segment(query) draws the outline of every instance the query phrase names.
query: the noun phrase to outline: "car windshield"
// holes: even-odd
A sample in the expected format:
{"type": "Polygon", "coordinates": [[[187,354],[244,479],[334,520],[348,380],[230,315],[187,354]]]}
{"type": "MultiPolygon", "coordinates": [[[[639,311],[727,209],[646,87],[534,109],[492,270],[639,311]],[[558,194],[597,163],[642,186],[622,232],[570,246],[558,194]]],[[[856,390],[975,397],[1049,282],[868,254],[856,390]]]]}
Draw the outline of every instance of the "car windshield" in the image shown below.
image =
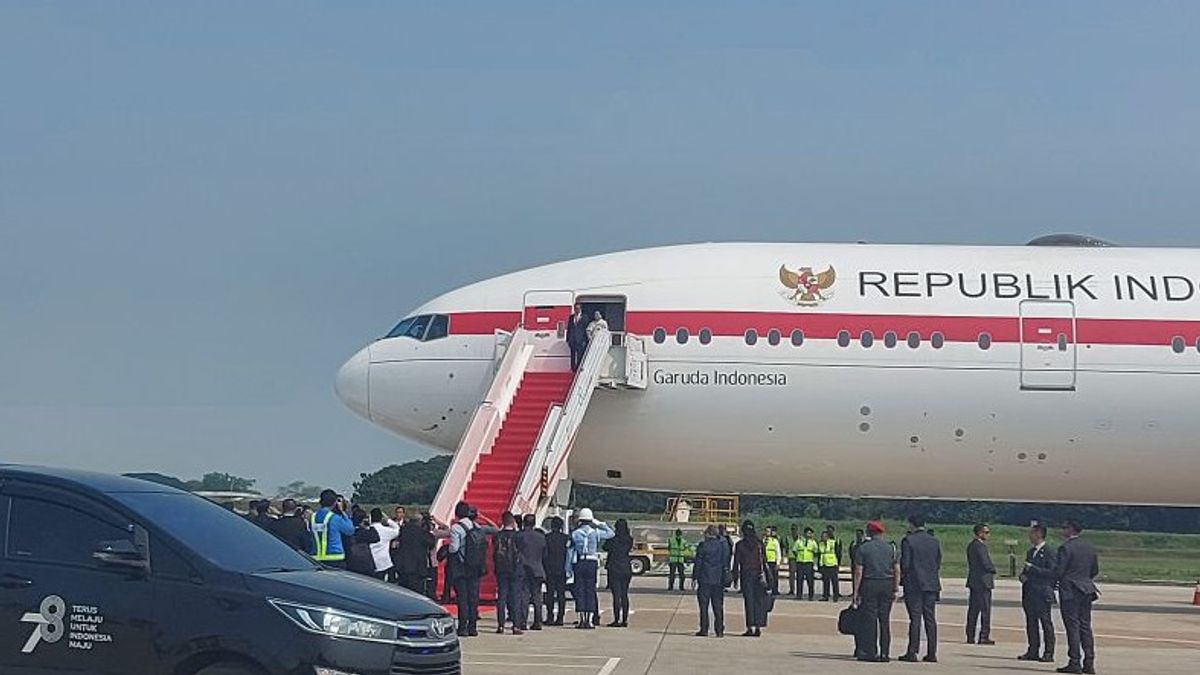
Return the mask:
{"type": "Polygon", "coordinates": [[[216,504],[198,496],[180,493],[147,492],[143,493],[117,493],[112,496],[164,531],[197,554],[221,569],[247,574],[267,572],[309,570],[318,569],[318,565],[271,534],[240,516],[216,504]]]}

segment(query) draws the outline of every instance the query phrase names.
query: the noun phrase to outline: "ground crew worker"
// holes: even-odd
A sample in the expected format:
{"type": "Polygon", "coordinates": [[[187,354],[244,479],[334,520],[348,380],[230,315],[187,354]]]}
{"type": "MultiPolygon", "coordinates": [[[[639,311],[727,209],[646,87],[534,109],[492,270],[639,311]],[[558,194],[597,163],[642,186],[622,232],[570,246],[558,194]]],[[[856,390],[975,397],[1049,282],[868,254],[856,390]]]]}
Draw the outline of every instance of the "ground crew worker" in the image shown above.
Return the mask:
{"type": "Polygon", "coordinates": [[[782,559],[782,549],[774,527],[767,527],[763,542],[766,567],[767,591],[772,595],[778,596],[779,582],[778,576],[779,566],[782,559]]]}
{"type": "Polygon", "coordinates": [[[679,581],[679,590],[684,592],[685,568],[685,559],[688,545],[680,529],[676,529],[672,537],[668,540],[669,568],[669,580],[668,591],[674,590],[676,577],[679,581]]]}
{"type": "Polygon", "coordinates": [[[345,569],[345,551],[342,538],[354,535],[354,526],[350,519],[344,514],[335,491],[326,488],[319,495],[320,508],[312,514],[309,525],[313,543],[311,552],[315,560],[327,566],[345,569]]]}
{"type": "Polygon", "coordinates": [[[838,597],[836,584],[839,571],[839,562],[836,550],[836,543],[831,539],[829,531],[824,531],[818,544],[818,563],[822,579],[823,593],[820,601],[830,601],[831,597],[836,601],[838,597]]]}
{"type": "Polygon", "coordinates": [[[803,536],[793,542],[790,554],[797,567],[798,580],[795,586],[795,593],[797,598],[804,599],[803,587],[807,583],[808,590],[807,599],[810,601],[814,600],[815,588],[815,564],[819,552],[818,543],[814,537],[814,530],[810,527],[805,527],[803,536]]]}
{"type": "MultiPolygon", "coordinates": [[[[840,570],[840,562],[843,558],[843,548],[841,540],[837,538],[834,524],[827,524],[825,529],[828,533],[829,537],[833,542],[837,561],[837,565],[840,570]]],[[[836,602],[841,599],[840,588],[840,575],[834,575],[833,580],[833,598],[836,602]]]]}

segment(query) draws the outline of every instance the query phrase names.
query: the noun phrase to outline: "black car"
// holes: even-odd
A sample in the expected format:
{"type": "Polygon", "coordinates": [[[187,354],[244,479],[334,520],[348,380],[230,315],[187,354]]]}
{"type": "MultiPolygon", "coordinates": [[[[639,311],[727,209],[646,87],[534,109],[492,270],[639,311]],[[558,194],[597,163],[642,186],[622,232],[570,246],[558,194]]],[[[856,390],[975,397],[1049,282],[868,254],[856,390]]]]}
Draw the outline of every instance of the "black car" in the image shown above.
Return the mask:
{"type": "Polygon", "coordinates": [[[457,675],[461,668],[454,621],[442,608],[423,597],[367,577],[325,568],[241,517],[196,495],[137,479],[63,470],[0,465],[0,674],[75,673],[193,675],[457,675]]]}

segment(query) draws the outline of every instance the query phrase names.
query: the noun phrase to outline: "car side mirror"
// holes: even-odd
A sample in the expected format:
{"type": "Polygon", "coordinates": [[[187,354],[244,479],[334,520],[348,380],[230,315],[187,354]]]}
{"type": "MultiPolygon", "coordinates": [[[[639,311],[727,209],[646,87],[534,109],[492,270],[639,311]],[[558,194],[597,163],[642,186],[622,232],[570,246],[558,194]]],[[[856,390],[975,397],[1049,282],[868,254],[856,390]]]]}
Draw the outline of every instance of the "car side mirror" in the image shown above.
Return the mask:
{"type": "Polygon", "coordinates": [[[123,539],[100,542],[97,549],[93,554],[93,558],[103,566],[110,567],[119,567],[148,573],[150,568],[149,561],[144,552],[128,540],[123,539]]]}

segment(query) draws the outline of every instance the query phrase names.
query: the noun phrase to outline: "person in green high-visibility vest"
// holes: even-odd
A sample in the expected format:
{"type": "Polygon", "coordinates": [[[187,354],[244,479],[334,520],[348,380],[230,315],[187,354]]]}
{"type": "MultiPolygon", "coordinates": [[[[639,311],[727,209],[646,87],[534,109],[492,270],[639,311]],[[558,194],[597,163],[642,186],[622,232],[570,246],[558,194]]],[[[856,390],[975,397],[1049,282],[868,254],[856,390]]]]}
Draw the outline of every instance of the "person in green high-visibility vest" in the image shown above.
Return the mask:
{"type": "Polygon", "coordinates": [[[821,538],[818,544],[818,564],[822,579],[823,593],[820,601],[829,601],[836,588],[839,563],[835,541],[827,530],[822,532],[821,538]]]}
{"type": "Polygon", "coordinates": [[[764,552],[766,568],[765,567],[767,590],[773,596],[777,596],[779,592],[779,566],[782,561],[783,555],[782,546],[777,535],[775,527],[769,525],[765,530],[765,535],[763,539],[764,552]]]}
{"type": "Polygon", "coordinates": [[[808,590],[807,599],[812,602],[815,592],[815,565],[818,554],[818,543],[814,536],[814,529],[806,526],[802,537],[794,540],[790,553],[792,560],[796,562],[798,570],[798,577],[796,585],[796,598],[804,599],[804,585],[807,584],[808,590]]]}
{"type": "Polygon", "coordinates": [[[673,535],[668,541],[668,552],[669,574],[668,591],[674,590],[676,579],[678,575],[679,590],[684,592],[685,568],[685,562],[689,546],[687,541],[683,538],[682,529],[676,529],[673,535]]]}

